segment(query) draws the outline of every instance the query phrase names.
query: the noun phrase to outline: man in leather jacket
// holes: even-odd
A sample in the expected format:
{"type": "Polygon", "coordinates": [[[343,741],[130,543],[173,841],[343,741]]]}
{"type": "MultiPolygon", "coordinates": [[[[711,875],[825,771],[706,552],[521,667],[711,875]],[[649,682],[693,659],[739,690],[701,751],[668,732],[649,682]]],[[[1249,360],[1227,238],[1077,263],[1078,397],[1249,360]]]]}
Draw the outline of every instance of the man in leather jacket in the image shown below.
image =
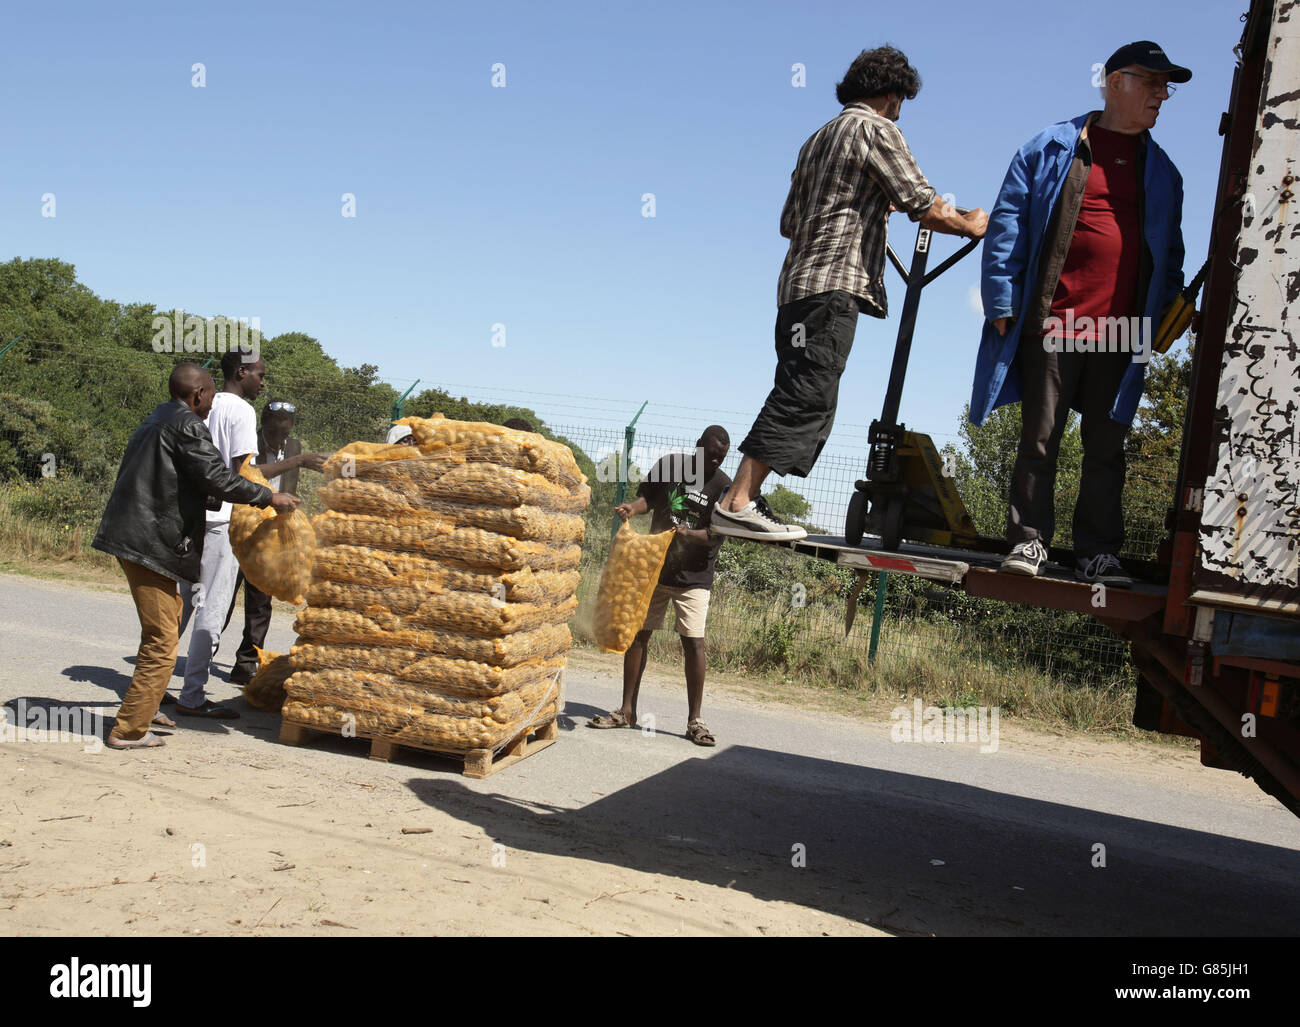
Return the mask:
{"type": "Polygon", "coordinates": [[[175,665],[182,602],[176,583],[195,583],[200,577],[207,497],[289,512],[296,508],[298,499],[246,480],[224,464],[203,421],[212,405],[215,388],[211,377],[194,363],[177,365],[169,380],[170,401],[160,404],[130,438],[93,547],[117,557],[127,578],[142,630],[135,671],[107,742],[111,748],[157,747],[165,744],[149,730],[151,722],[173,726],[157,711],[175,665]]]}

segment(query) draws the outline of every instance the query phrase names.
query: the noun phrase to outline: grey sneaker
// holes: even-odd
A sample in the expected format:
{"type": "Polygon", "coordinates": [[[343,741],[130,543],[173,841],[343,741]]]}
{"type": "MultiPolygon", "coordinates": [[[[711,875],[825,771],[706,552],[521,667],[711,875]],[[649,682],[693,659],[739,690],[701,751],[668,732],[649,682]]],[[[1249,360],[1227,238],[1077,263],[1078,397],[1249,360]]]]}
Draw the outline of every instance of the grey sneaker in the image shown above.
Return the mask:
{"type": "Polygon", "coordinates": [[[767,542],[793,541],[805,538],[808,534],[804,528],[782,522],[775,517],[763,497],[759,496],[737,512],[726,511],[719,505],[715,505],[711,517],[710,526],[715,534],[767,542]]]}
{"type": "Polygon", "coordinates": [[[1090,558],[1083,557],[1077,558],[1075,575],[1078,580],[1089,583],[1098,583],[1114,587],[1132,587],[1133,579],[1124,570],[1116,555],[1103,553],[1090,558]]]}
{"type": "Polygon", "coordinates": [[[1043,564],[1047,562],[1047,551],[1041,540],[1035,539],[1015,545],[1010,553],[1001,563],[1000,568],[1002,572],[1026,576],[1037,576],[1043,564]]]}

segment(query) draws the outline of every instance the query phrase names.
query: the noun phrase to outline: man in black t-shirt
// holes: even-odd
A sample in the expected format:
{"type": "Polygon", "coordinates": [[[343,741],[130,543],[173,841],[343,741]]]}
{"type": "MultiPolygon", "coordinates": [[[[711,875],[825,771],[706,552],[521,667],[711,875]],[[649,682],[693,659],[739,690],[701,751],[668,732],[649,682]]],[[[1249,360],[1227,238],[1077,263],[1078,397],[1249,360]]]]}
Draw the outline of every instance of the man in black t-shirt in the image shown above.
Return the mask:
{"type": "Polygon", "coordinates": [[[638,488],[636,498],[615,508],[621,520],[652,511],[652,534],[674,529],[677,533],[666,557],[643,627],[625,654],[623,704],[619,710],[593,718],[589,726],[600,728],[632,727],[636,725],[636,704],[651,632],[662,627],[668,605],[672,603],[684,654],[689,708],[687,738],[699,745],[712,746],[716,741],[700,717],[706,666],[704,632],[717,555],[724,539],[710,530],[709,523],[715,503],[732,481],[719,469],[729,450],[730,440],[725,428],[715,425],[705,428],[694,453],[675,453],[661,458],[638,488]]]}

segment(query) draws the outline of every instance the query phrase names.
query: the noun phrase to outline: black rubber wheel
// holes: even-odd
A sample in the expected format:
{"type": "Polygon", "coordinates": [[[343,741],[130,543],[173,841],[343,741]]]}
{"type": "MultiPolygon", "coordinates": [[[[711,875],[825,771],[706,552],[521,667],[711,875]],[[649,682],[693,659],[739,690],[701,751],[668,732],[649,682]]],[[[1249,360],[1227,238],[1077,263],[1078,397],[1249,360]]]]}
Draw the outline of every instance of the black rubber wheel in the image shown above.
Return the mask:
{"type": "Polygon", "coordinates": [[[855,547],[861,544],[865,528],[868,502],[867,497],[864,492],[855,489],[847,510],[845,526],[845,539],[848,544],[855,547]]]}
{"type": "Polygon", "coordinates": [[[898,551],[901,542],[904,502],[901,498],[889,500],[883,511],[882,528],[882,548],[887,551],[894,552],[898,551]]]}

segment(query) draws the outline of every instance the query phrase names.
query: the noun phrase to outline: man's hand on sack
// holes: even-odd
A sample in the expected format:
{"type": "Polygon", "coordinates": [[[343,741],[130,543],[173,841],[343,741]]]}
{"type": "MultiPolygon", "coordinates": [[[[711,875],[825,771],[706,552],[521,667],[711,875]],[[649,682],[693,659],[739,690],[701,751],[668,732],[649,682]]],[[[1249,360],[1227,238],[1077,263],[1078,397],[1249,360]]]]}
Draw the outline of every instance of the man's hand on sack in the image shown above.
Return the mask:
{"type": "Polygon", "coordinates": [[[299,497],[286,493],[274,493],[271,498],[270,505],[277,513],[286,514],[293,512],[300,503],[299,497]]]}

